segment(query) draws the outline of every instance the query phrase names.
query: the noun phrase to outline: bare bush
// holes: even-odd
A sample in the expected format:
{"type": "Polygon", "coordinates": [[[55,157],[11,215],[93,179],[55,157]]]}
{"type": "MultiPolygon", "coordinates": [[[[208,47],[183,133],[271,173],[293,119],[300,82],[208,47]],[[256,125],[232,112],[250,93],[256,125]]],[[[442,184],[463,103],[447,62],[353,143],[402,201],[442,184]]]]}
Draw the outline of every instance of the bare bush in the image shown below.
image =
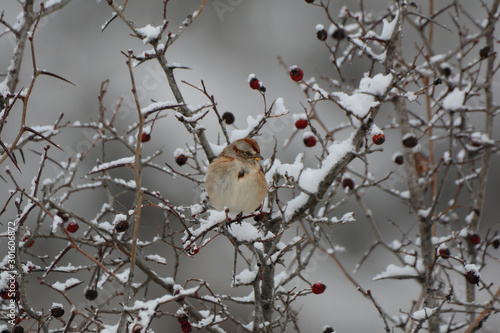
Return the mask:
{"type": "Polygon", "coordinates": [[[316,26],[316,38],[333,70],[314,76],[280,58],[276,63],[304,95],[301,112],[290,114],[282,99],[272,95],[256,75],[249,75],[249,85],[262,100],[261,114],[248,117],[246,128],[233,128],[234,115],[220,110],[206,78],[195,82],[177,81],[176,72],[187,68],[166,60],[172,47],[204,12],[206,0],[175,29],[169,25],[169,0],[159,4],[157,22],[139,28],[127,10],[127,2],[106,1],[112,14],[101,29],[125,23],[123,34],[142,41],[145,49],[122,51],[123,71],[128,72],[130,91],[135,109],[134,120],[120,118],[122,100],[112,107],[107,96],[112,79],[101,82],[95,121],[67,120],[63,114],[44,126],[29,126],[30,111],[36,107],[29,98],[43,76],[73,84],[55,71],[40,69],[35,52],[44,46],[38,42],[37,25],[40,19],[64,7],[70,0],[48,1],[46,6],[24,0],[19,18],[1,17],[0,22],[15,39],[11,63],[0,86],[1,193],[2,242],[8,252],[1,262],[2,316],[8,323],[4,330],[15,332],[161,332],[168,322],[184,332],[200,330],[212,332],[279,332],[303,330],[299,308],[304,297],[319,297],[330,284],[310,279],[305,273],[318,253],[324,253],[359,293],[359,300],[368,299],[381,320],[370,325],[378,332],[473,332],[488,326],[488,320],[499,312],[499,281],[483,278],[488,269],[498,270],[499,225],[480,229],[490,171],[497,167],[500,144],[494,133],[494,120],[499,113],[495,98],[497,59],[495,49],[500,0],[478,1],[483,16],[473,17],[466,1],[447,1],[435,9],[433,0],[429,0],[427,10],[413,2],[397,1],[377,13],[345,7],[335,14],[327,0],[306,1],[303,9],[321,13],[324,22],[316,26]],[[158,184],[142,176],[153,170],[165,179],[180,179],[194,188],[203,188],[206,167],[228,143],[248,136],[258,140],[264,129],[287,118],[289,137],[283,142],[275,139],[273,154],[262,163],[270,190],[260,209],[248,215],[213,210],[204,191],[191,202],[177,203],[157,190],[158,184]],[[337,256],[343,245],[331,237],[341,225],[362,221],[368,222],[375,240],[359,260],[356,271],[374,256],[389,256],[392,261],[374,280],[410,280],[419,285],[419,298],[398,295],[407,305],[397,313],[389,312],[373,290],[364,287],[337,256]],[[179,280],[179,272],[201,251],[224,238],[232,244],[234,258],[230,292],[216,290],[194,272],[190,279],[179,280]],[[138,95],[136,76],[147,63],[157,62],[175,100],[145,102],[138,95]],[[161,130],[161,123],[174,120],[193,138],[174,151],[175,166],[162,150],[149,151],[147,142],[161,130]],[[400,237],[389,240],[379,227],[389,217],[373,215],[370,197],[388,195],[393,205],[406,208],[406,218],[416,228],[408,228],[406,222],[388,220],[400,237]],[[60,133],[85,131],[92,134],[88,148],[62,160],[52,151],[61,150],[60,133]],[[35,305],[36,295],[27,292],[28,281],[65,300],[48,308],[35,305]],[[386,136],[402,138],[391,161],[378,162],[376,158],[386,145],[386,136]],[[315,156],[300,153],[290,164],[280,159],[286,146],[304,144],[304,150],[315,148],[315,156]],[[19,82],[24,49],[28,48],[33,72],[30,82],[19,82]],[[453,48],[444,49],[433,40],[437,29],[445,30],[456,38],[453,48]],[[83,213],[78,210],[78,201],[87,197],[102,197],[101,205],[83,213]],[[194,90],[206,98],[206,104],[196,105],[186,99],[179,86],[194,90]],[[351,81],[345,73],[351,64],[363,64],[364,76],[351,81]],[[331,123],[324,109],[343,117],[342,124],[331,123]],[[40,156],[34,168],[24,162],[27,153],[40,156]],[[6,136],[7,121],[19,129],[16,136],[6,136]],[[216,117],[219,128],[205,126],[207,117],[216,117]],[[48,245],[47,251],[30,249],[36,241],[48,245]],[[219,143],[211,142],[206,132],[219,133],[219,143]],[[345,213],[342,209],[351,202],[357,205],[357,210],[345,213]],[[158,229],[151,231],[146,226],[153,215],[158,229]],[[56,170],[55,177],[45,177],[48,168],[56,170]],[[380,163],[387,171],[378,177],[380,163]],[[248,296],[238,296],[240,290],[249,291],[248,296]],[[418,40],[406,40],[407,36],[418,36],[418,40]],[[233,311],[233,304],[245,309],[233,311]]]}

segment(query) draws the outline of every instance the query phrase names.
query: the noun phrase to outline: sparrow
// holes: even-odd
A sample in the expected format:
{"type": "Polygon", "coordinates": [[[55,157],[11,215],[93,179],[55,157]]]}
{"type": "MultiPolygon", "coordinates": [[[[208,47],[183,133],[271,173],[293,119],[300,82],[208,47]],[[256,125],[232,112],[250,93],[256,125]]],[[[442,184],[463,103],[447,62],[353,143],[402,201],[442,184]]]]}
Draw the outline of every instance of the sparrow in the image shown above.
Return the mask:
{"type": "Polygon", "coordinates": [[[267,184],[262,167],[258,162],[264,158],[260,155],[260,148],[258,144],[255,140],[249,138],[245,138],[236,141],[226,147],[218,157],[214,159],[207,169],[205,184],[209,199],[216,210],[223,210],[226,206],[233,214],[238,214],[243,213],[248,214],[253,212],[259,208],[267,193],[267,184]]]}

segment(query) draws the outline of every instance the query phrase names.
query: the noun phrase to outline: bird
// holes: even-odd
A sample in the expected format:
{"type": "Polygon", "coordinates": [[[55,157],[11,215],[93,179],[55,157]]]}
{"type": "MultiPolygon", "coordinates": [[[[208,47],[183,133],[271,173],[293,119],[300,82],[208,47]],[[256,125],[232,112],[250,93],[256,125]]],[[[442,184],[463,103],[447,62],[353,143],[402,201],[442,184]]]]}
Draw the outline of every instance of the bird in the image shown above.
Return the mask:
{"type": "Polygon", "coordinates": [[[264,173],[259,161],[263,159],[260,153],[260,148],[257,142],[250,138],[244,138],[236,141],[228,145],[217,158],[215,158],[209,166],[206,173],[205,184],[209,199],[215,209],[219,211],[228,208],[231,213],[238,214],[250,214],[259,208],[267,193],[268,188],[264,173]]]}

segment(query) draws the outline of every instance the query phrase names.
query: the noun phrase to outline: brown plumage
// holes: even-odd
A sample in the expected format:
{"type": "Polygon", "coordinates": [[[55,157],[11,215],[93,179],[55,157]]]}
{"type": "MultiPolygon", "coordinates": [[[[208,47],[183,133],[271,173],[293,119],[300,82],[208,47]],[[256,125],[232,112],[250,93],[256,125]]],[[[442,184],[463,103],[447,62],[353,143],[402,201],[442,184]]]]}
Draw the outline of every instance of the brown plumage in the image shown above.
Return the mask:
{"type": "Polygon", "coordinates": [[[219,156],[209,165],[206,176],[205,184],[209,198],[215,209],[222,210],[226,207],[233,213],[237,214],[241,212],[248,214],[258,209],[267,193],[267,185],[262,168],[258,161],[262,160],[258,143],[255,140],[248,138],[238,140],[227,146],[219,156]]]}

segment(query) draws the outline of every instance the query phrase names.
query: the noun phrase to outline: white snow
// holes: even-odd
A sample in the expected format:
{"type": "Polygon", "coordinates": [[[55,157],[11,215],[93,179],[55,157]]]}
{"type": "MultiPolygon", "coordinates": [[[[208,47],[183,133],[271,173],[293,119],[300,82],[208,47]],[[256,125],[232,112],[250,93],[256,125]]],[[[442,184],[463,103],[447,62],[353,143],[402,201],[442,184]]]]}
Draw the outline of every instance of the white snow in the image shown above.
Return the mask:
{"type": "Polygon", "coordinates": [[[307,116],[306,113],[294,113],[293,116],[293,121],[295,122],[299,120],[307,120],[307,116]]]}
{"type": "Polygon", "coordinates": [[[252,283],[255,279],[258,273],[258,270],[252,270],[252,271],[247,268],[245,269],[237,275],[235,276],[235,280],[237,284],[248,284],[252,283]]]}
{"type": "Polygon", "coordinates": [[[385,93],[385,92],[393,80],[393,76],[391,73],[384,75],[380,73],[376,75],[372,78],[368,77],[368,73],[365,73],[365,75],[360,81],[359,87],[359,91],[362,92],[379,96],[385,93]]]}
{"type": "Polygon", "coordinates": [[[355,151],[352,142],[352,137],[340,142],[335,142],[330,146],[328,148],[328,154],[323,161],[323,165],[319,169],[306,168],[302,173],[300,177],[299,184],[303,189],[311,193],[317,192],[319,185],[328,173],[333,166],[343,157],[349,152],[355,151]]]}
{"type": "Polygon", "coordinates": [[[317,24],[315,28],[315,29],[317,32],[323,30],[324,30],[324,25],[322,24],[317,24]]]}
{"type": "Polygon", "coordinates": [[[412,317],[416,320],[424,320],[429,318],[437,309],[437,307],[433,308],[429,308],[425,307],[423,309],[416,311],[412,314],[412,317]]]}
{"type": "Polygon", "coordinates": [[[104,163],[101,164],[93,167],[91,171],[91,173],[96,173],[102,171],[111,169],[120,166],[124,166],[128,164],[134,164],[135,162],[135,156],[131,156],[129,157],[125,157],[112,161],[104,163]]]}
{"type": "Polygon", "coordinates": [[[63,222],[62,218],[60,216],[56,215],[55,214],[53,219],[52,226],[52,232],[55,233],[57,232],[58,228],[63,222]]]}
{"type": "Polygon", "coordinates": [[[270,232],[265,236],[261,231],[251,224],[247,222],[241,222],[243,223],[232,224],[230,228],[228,228],[228,232],[240,242],[252,242],[258,240],[263,240],[271,238],[275,236],[270,232]]]}
{"type": "Polygon", "coordinates": [[[345,109],[353,113],[357,118],[363,118],[367,115],[371,108],[379,105],[379,102],[375,100],[373,96],[360,92],[349,95],[343,92],[335,92],[331,95],[339,98],[338,103],[345,109]]]}
{"type": "Polygon", "coordinates": [[[187,152],[185,152],[187,151],[181,148],[177,148],[174,152],[174,158],[176,158],[182,155],[187,156],[188,156],[187,152]]]}
{"type": "Polygon", "coordinates": [[[356,222],[356,220],[354,217],[354,212],[350,212],[346,213],[339,219],[335,217],[332,217],[330,221],[332,223],[343,223],[341,224],[347,223],[356,222]]]}
{"type": "Polygon", "coordinates": [[[393,264],[389,264],[384,272],[380,273],[373,278],[373,280],[377,280],[391,278],[412,277],[416,277],[419,275],[415,268],[410,266],[406,265],[403,267],[397,266],[393,264]]]}
{"type": "Polygon", "coordinates": [[[475,275],[479,278],[480,278],[481,274],[480,275],[479,270],[475,264],[467,264],[464,266],[465,272],[474,272],[475,275]]]}
{"type": "Polygon", "coordinates": [[[56,282],[52,284],[52,287],[57,290],[62,291],[64,291],[76,285],[81,283],[81,281],[75,278],[70,278],[64,282],[56,282]]]}
{"type": "Polygon", "coordinates": [[[285,107],[284,103],[284,99],[282,97],[278,97],[280,98],[277,98],[274,104],[274,110],[273,114],[276,116],[280,116],[285,115],[289,113],[289,110],[285,107]]]}
{"type": "Polygon", "coordinates": [[[373,135],[383,134],[383,131],[374,123],[373,123],[370,129],[370,134],[373,135]]]}
{"type": "Polygon", "coordinates": [[[141,28],[136,29],[136,30],[143,41],[144,45],[150,42],[151,41],[158,39],[159,35],[161,31],[161,26],[155,27],[150,24],[146,26],[141,28]]]}
{"type": "Polygon", "coordinates": [[[167,264],[167,260],[164,258],[158,255],[150,254],[152,255],[147,255],[146,254],[145,259],[149,261],[153,261],[157,263],[166,265],[167,264]]]}
{"type": "Polygon", "coordinates": [[[250,132],[257,126],[264,117],[264,115],[260,114],[255,118],[249,115],[247,118],[247,128],[245,129],[236,129],[232,131],[230,136],[231,142],[247,137],[250,132]]]}
{"type": "Polygon", "coordinates": [[[449,111],[453,111],[458,110],[464,108],[465,96],[467,92],[470,89],[467,87],[463,90],[459,90],[461,89],[456,88],[445,97],[442,103],[443,107],[449,111]]]}
{"type": "Polygon", "coordinates": [[[148,106],[141,109],[141,113],[144,115],[148,115],[147,114],[156,110],[161,110],[161,109],[169,107],[173,105],[177,105],[178,103],[170,101],[163,101],[161,102],[154,102],[148,105],[148,106]]]}
{"type": "Polygon", "coordinates": [[[391,22],[390,20],[390,22],[386,19],[383,20],[383,26],[382,31],[379,37],[380,39],[385,40],[390,40],[392,37],[395,28],[398,22],[399,16],[399,9],[396,16],[391,22]]]}

